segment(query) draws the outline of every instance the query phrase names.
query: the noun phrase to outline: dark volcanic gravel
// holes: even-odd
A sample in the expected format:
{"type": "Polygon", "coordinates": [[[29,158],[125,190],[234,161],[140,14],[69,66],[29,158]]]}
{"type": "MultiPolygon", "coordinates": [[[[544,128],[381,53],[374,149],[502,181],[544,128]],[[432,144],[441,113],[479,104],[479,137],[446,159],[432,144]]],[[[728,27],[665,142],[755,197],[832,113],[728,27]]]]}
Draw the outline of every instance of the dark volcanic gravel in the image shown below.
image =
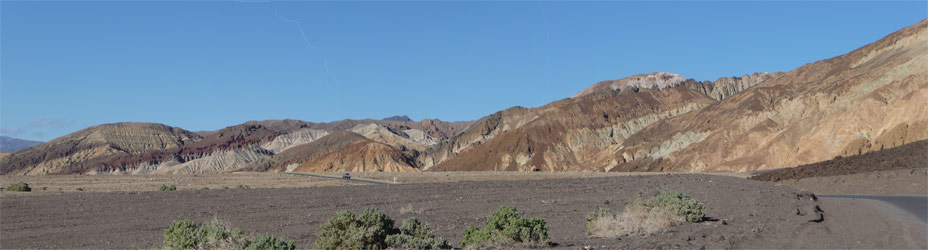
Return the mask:
{"type": "Polygon", "coordinates": [[[172,221],[187,218],[199,221],[217,218],[252,233],[269,233],[295,240],[299,247],[310,248],[321,224],[340,210],[346,209],[356,211],[370,207],[382,208],[397,221],[414,216],[430,223],[437,233],[456,244],[466,226],[486,223],[486,218],[499,205],[516,205],[523,216],[542,217],[549,221],[551,238],[558,248],[607,247],[662,247],[691,248],[708,247],[795,248],[804,234],[812,230],[827,230],[811,220],[819,218],[815,211],[817,202],[793,189],[775,186],[771,183],[714,175],[675,174],[667,175],[509,181],[495,181],[275,189],[229,190],[186,190],[170,192],[65,193],[57,194],[15,194],[4,192],[0,201],[0,248],[151,248],[163,241],[163,232],[172,221]],[[676,188],[704,202],[711,221],[680,226],[664,233],[650,236],[631,236],[618,239],[588,238],[585,234],[585,214],[603,206],[619,211],[637,197],[656,195],[662,188],[676,188]]]}
{"type": "Polygon", "coordinates": [[[841,157],[826,161],[803,165],[793,168],[788,168],[765,171],[749,178],[764,181],[778,181],[792,179],[799,179],[813,177],[845,175],[878,171],[915,168],[924,168],[928,167],[928,140],[923,140],[888,149],[870,152],[864,154],[847,157],[841,157]]]}

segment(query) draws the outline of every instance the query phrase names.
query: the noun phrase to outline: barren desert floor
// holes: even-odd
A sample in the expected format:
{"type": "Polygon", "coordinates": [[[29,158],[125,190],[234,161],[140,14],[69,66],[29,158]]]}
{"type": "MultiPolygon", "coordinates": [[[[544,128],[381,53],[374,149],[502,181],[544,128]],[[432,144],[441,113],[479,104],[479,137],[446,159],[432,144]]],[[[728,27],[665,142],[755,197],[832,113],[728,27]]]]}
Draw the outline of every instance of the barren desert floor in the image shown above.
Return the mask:
{"type": "MultiPolygon", "coordinates": [[[[515,205],[523,215],[547,219],[554,248],[577,249],[588,246],[598,248],[819,248],[928,248],[928,226],[883,203],[856,199],[813,199],[810,193],[774,183],[749,180],[734,176],[702,174],[497,173],[493,175],[477,173],[413,173],[396,175],[398,184],[361,184],[334,179],[278,174],[231,174],[220,176],[97,176],[3,177],[2,182],[26,181],[38,191],[27,193],[0,192],[0,248],[65,248],[124,249],[151,248],[163,241],[163,232],[173,220],[190,219],[201,221],[216,218],[252,233],[269,233],[295,240],[299,248],[310,248],[321,225],[339,210],[358,211],[365,208],[382,208],[397,221],[414,216],[431,224],[438,235],[457,243],[467,225],[482,225],[495,208],[501,205],[515,205]],[[659,234],[608,239],[585,236],[586,214],[602,206],[619,211],[636,198],[655,195],[664,188],[678,189],[705,203],[710,221],[679,226],[659,234]],[[176,184],[179,190],[171,192],[154,191],[162,184],[176,184]],[[240,183],[253,189],[235,189],[240,183]],[[825,216],[822,222],[814,222],[820,215],[825,216]],[[84,187],[84,191],[73,191],[78,186],[84,187]],[[824,212],[816,213],[816,205],[824,212]]],[[[393,174],[355,174],[355,178],[393,183],[393,174]]]]}

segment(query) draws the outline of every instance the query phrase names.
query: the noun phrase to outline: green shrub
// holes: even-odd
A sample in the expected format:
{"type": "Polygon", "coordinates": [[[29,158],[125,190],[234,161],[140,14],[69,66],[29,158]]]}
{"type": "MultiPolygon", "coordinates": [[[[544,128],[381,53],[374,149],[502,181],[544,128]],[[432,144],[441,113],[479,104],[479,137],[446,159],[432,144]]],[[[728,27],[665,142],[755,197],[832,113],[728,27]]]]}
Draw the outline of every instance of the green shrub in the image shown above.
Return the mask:
{"type": "Polygon", "coordinates": [[[241,185],[241,184],[237,186],[238,189],[243,190],[251,189],[251,187],[247,185],[241,185]]]}
{"type": "Polygon", "coordinates": [[[385,244],[393,248],[408,249],[450,249],[451,245],[447,241],[440,237],[435,237],[428,223],[422,222],[415,218],[409,218],[404,221],[396,234],[388,235],[385,244]]]}
{"type": "Polygon", "coordinates": [[[450,248],[447,242],[440,238],[435,238],[428,225],[413,218],[407,219],[399,229],[395,228],[394,221],[381,210],[375,208],[363,210],[357,218],[351,211],[339,211],[337,215],[322,225],[322,230],[318,233],[315,248],[320,249],[373,249],[396,248],[417,248],[421,249],[440,248],[450,248]]]}
{"type": "Polygon", "coordinates": [[[497,246],[540,247],[548,246],[551,242],[547,232],[549,228],[544,219],[538,218],[521,218],[516,208],[511,206],[500,206],[489,218],[487,224],[483,229],[479,229],[475,226],[471,226],[466,229],[461,244],[464,247],[497,246]]]}
{"type": "Polygon", "coordinates": [[[18,182],[20,183],[15,183],[8,186],[3,190],[9,191],[22,192],[29,192],[32,190],[31,189],[27,183],[23,182],[18,182]]]}
{"type": "Polygon", "coordinates": [[[250,243],[244,250],[264,250],[268,249],[281,250],[292,250],[296,248],[293,241],[286,241],[278,237],[264,234],[266,235],[260,235],[255,241],[250,243]]]}
{"type": "Polygon", "coordinates": [[[670,211],[674,211],[676,215],[689,222],[700,222],[704,220],[705,216],[705,208],[704,204],[693,198],[685,194],[673,189],[664,189],[659,195],[646,199],[637,199],[631,204],[627,206],[626,210],[637,211],[649,211],[655,209],[665,209],[670,211]]]}
{"type": "Polygon", "coordinates": [[[209,190],[209,188],[207,187],[201,187],[201,190],[209,190]]]}
{"type": "Polygon", "coordinates": [[[162,245],[162,249],[196,249],[213,248],[228,247],[244,245],[244,232],[238,229],[231,229],[216,220],[213,220],[202,224],[198,224],[189,220],[175,221],[164,233],[164,241],[162,245]]]}
{"type": "Polygon", "coordinates": [[[177,189],[176,186],[177,185],[168,185],[164,184],[160,187],[160,191],[175,191],[177,189]]]}
{"type": "Polygon", "coordinates": [[[189,220],[175,221],[164,233],[165,239],[159,249],[278,249],[289,250],[296,249],[292,241],[286,241],[276,237],[268,235],[264,235],[260,236],[255,240],[245,236],[244,231],[237,228],[232,228],[214,219],[210,221],[200,224],[195,223],[189,220]]]}

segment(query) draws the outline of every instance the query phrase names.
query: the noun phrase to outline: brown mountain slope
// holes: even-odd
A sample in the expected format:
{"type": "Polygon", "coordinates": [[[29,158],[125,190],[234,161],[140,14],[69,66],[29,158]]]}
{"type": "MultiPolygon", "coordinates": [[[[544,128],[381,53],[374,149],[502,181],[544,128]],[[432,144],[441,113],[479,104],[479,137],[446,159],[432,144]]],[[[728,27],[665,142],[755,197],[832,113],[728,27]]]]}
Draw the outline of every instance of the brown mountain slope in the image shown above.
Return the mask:
{"type": "Polygon", "coordinates": [[[841,155],[848,155],[897,146],[907,143],[928,138],[928,41],[928,18],[914,25],[893,33],[878,41],[841,56],[805,65],[786,74],[766,81],[754,87],[701,110],[659,122],[624,141],[622,154],[631,155],[634,161],[620,166],[619,170],[645,169],[649,170],[698,171],[724,170],[743,171],[788,167],[826,160],[841,155]]]}
{"type": "Polygon", "coordinates": [[[521,108],[512,108],[481,119],[449,143],[442,145],[442,150],[431,153],[437,166],[429,170],[442,171],[477,170],[560,171],[568,170],[603,171],[616,165],[622,158],[614,153],[626,138],[653,122],[682,114],[709,105],[715,101],[700,93],[686,87],[675,87],[662,90],[630,88],[626,91],[592,92],[579,97],[557,101],[541,107],[529,109],[521,108]]]}
{"type": "Polygon", "coordinates": [[[90,127],[71,134],[25,150],[13,153],[0,159],[0,174],[60,174],[83,173],[100,166],[111,159],[123,157],[129,158],[138,156],[148,152],[169,149],[176,149],[198,141],[202,138],[194,133],[179,128],[166,126],[161,124],[143,123],[116,123],[90,127]]]}
{"type": "Polygon", "coordinates": [[[250,166],[247,170],[260,171],[315,172],[331,171],[348,172],[408,172],[419,171],[412,159],[399,150],[388,145],[370,140],[358,134],[346,131],[337,131],[312,142],[291,148],[272,157],[250,166]]]}

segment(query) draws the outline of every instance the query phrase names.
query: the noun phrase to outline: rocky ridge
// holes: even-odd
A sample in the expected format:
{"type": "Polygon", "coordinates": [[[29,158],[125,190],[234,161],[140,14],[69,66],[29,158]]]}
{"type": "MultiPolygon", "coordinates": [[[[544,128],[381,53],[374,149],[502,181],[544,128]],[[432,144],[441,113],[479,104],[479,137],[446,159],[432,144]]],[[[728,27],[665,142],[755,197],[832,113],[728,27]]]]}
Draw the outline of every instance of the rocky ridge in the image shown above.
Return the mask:
{"type": "Polygon", "coordinates": [[[660,121],[631,137],[623,144],[622,154],[631,156],[633,162],[620,166],[619,170],[707,171],[726,170],[739,172],[790,167],[876,150],[893,147],[928,138],[928,111],[925,104],[928,96],[928,19],[891,34],[880,40],[841,56],[808,64],[692,113],[660,121]]]}

